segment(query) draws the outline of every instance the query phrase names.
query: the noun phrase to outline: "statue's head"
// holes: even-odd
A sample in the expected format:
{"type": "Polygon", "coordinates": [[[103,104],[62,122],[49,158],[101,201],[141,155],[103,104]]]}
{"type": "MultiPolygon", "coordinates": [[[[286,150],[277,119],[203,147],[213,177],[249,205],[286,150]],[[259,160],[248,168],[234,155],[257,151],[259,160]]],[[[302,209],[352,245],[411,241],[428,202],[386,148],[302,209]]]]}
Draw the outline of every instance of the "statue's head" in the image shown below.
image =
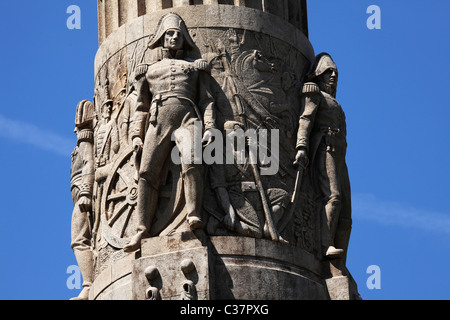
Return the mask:
{"type": "Polygon", "coordinates": [[[336,95],[336,92],[338,80],[338,70],[336,65],[331,57],[328,53],[320,53],[316,58],[312,66],[311,72],[308,76],[308,81],[312,81],[318,84],[321,89],[326,92],[334,96],[336,95]]]}
{"type": "Polygon", "coordinates": [[[236,130],[243,129],[243,124],[237,121],[229,120],[224,123],[224,130],[232,131],[236,130]]]}
{"type": "Polygon", "coordinates": [[[184,38],[181,33],[182,32],[178,29],[168,29],[165,33],[164,39],[164,43],[163,47],[168,49],[177,51],[182,49],[184,44],[184,38]]]}
{"type": "Polygon", "coordinates": [[[102,119],[109,121],[111,117],[113,102],[113,100],[109,99],[108,99],[102,104],[101,113],[102,119]]]}
{"type": "Polygon", "coordinates": [[[150,41],[149,46],[150,50],[161,46],[170,50],[193,49],[195,45],[192,39],[182,18],[178,14],[174,13],[169,13],[162,17],[158,25],[156,32],[150,41]]]}

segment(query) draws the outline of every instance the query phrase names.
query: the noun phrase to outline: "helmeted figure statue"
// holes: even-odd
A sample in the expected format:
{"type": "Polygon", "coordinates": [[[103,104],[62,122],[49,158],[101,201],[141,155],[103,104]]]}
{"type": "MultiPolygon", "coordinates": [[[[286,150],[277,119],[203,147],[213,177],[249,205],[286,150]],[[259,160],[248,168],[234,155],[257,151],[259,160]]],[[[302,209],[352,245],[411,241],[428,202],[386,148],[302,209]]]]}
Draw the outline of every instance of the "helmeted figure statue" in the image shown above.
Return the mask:
{"type": "Polygon", "coordinates": [[[104,167],[106,164],[110,163],[113,153],[110,151],[118,152],[119,148],[118,131],[117,126],[115,121],[111,119],[112,107],[113,101],[109,99],[103,103],[100,111],[101,115],[98,123],[96,127],[95,155],[96,163],[96,169],[104,167]]]}
{"type": "MultiPolygon", "coordinates": [[[[212,133],[208,130],[215,127],[215,120],[214,101],[209,89],[210,79],[209,66],[205,60],[189,60],[185,55],[186,51],[194,49],[195,45],[188,32],[184,22],[176,13],[169,13],[160,20],[157,30],[149,44],[150,49],[161,48],[162,58],[155,63],[138,65],[135,72],[136,81],[137,103],[132,123],[131,134],[134,149],[138,152],[142,151],[138,185],[138,199],[136,212],[139,222],[136,234],[123,250],[127,252],[137,250],[140,246],[141,239],[148,236],[157,207],[159,190],[161,183],[161,174],[166,161],[171,161],[170,156],[175,144],[172,140],[172,136],[175,130],[182,129],[190,135],[190,141],[194,142],[194,123],[202,121],[204,133],[202,142],[209,143],[212,138],[212,133]]],[[[181,165],[188,223],[191,229],[202,228],[201,212],[203,187],[202,164],[194,163],[192,155],[184,153],[185,148],[181,148],[183,136],[176,139],[183,161],[181,165]]]]}
{"type": "Polygon", "coordinates": [[[92,237],[91,233],[92,195],[94,179],[93,127],[94,107],[90,101],[83,100],[78,104],[76,113],[75,126],[75,132],[77,135],[77,146],[72,154],[71,177],[71,186],[72,198],[74,205],[71,224],[71,245],[78,263],[83,279],[83,289],[76,300],[88,300],[89,292],[93,279],[93,255],[91,247],[91,243],[92,237]]]}
{"type": "Polygon", "coordinates": [[[338,70],[330,55],[326,53],[321,53],[316,58],[302,91],[302,106],[296,145],[297,151],[295,163],[306,165],[309,159],[313,184],[319,195],[323,198],[326,226],[322,234],[322,244],[324,248],[324,253],[327,258],[345,258],[347,250],[351,227],[351,209],[349,176],[345,160],[347,144],[346,139],[346,124],[345,115],[340,105],[336,100],[336,92],[338,76],[338,70]]]}

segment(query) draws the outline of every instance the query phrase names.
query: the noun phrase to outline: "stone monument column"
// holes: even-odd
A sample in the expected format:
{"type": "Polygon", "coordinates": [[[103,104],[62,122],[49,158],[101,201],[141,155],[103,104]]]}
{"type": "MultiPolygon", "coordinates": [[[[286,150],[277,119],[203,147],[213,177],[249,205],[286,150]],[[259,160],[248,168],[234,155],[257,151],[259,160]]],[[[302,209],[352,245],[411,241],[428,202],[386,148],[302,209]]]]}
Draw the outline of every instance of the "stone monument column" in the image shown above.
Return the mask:
{"type": "MultiPolygon", "coordinates": [[[[345,265],[351,222],[349,212],[342,210],[350,195],[344,187],[331,195],[326,194],[325,180],[314,169],[322,149],[333,149],[329,141],[344,138],[345,122],[339,112],[326,113],[327,108],[342,110],[333,96],[329,97],[321,83],[322,75],[335,67],[318,60],[308,37],[306,0],[98,0],[99,49],[95,59],[95,84],[93,138],[95,177],[92,188],[92,206],[86,213],[90,219],[93,282],[88,287],[90,300],[135,299],[153,300],[164,299],[204,300],[233,299],[289,300],[310,299],[355,299],[359,297],[355,283],[345,265]],[[176,163],[168,149],[177,146],[183,159],[187,157],[182,148],[188,136],[195,138],[197,128],[200,133],[202,159],[193,166],[176,163]],[[239,133],[245,133],[243,150],[226,150],[227,138],[239,140],[239,133]],[[224,148],[222,161],[207,162],[204,154],[219,146],[224,148]],[[339,127],[319,137],[313,136],[328,119],[339,127]],[[325,199],[330,198],[340,206],[330,214],[325,199]],[[311,73],[325,65],[315,79],[311,73]],[[258,154],[252,153],[252,146],[258,150],[258,154]]],[[[345,150],[331,155],[337,161],[333,172],[348,176],[337,164],[345,163],[345,150]]]]}

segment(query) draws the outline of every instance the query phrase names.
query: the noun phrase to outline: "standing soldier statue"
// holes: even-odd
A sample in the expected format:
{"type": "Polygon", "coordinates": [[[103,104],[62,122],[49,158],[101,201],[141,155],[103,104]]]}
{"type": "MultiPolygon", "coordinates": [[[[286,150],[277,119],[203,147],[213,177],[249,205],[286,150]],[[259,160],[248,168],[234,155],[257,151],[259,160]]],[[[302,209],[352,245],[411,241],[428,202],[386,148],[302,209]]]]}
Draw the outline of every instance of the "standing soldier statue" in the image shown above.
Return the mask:
{"type": "MultiPolygon", "coordinates": [[[[185,56],[186,52],[196,48],[181,17],[174,13],[169,13],[160,20],[155,34],[148,45],[151,50],[162,46],[162,58],[155,63],[139,65],[136,71],[136,79],[137,105],[132,124],[131,136],[134,150],[142,153],[139,174],[137,212],[139,223],[136,234],[123,251],[130,252],[139,249],[141,239],[148,236],[156,212],[163,168],[166,161],[170,161],[171,152],[175,145],[172,139],[172,134],[179,128],[190,134],[190,141],[194,143],[194,122],[203,120],[204,133],[202,143],[211,143],[212,135],[210,129],[215,127],[214,101],[209,89],[210,80],[209,67],[205,60],[190,60],[185,56]]],[[[197,229],[203,226],[201,215],[203,184],[202,164],[195,164],[192,158],[192,154],[186,154],[187,148],[181,148],[183,136],[177,138],[177,142],[182,158],[182,169],[183,185],[187,214],[187,221],[191,229],[197,229]]],[[[192,144],[190,149],[194,150],[192,144]]]]}
{"type": "Polygon", "coordinates": [[[351,208],[349,176],[345,160],[347,144],[346,139],[346,124],[345,115],[340,104],[335,100],[338,76],[337,68],[330,55],[321,52],[316,58],[312,67],[312,71],[303,87],[302,106],[297,139],[297,154],[294,164],[305,166],[309,160],[314,186],[324,201],[326,227],[322,235],[325,256],[330,259],[345,258],[351,229],[351,208]]]}
{"type": "Polygon", "coordinates": [[[71,190],[74,207],[71,224],[71,246],[73,250],[83,278],[83,289],[79,295],[73,300],[88,300],[89,292],[93,279],[93,253],[91,247],[92,192],[94,179],[93,131],[93,125],[94,107],[91,102],[84,100],[79,103],[77,107],[75,123],[76,127],[75,132],[77,135],[77,145],[72,155],[71,178],[71,190]]]}

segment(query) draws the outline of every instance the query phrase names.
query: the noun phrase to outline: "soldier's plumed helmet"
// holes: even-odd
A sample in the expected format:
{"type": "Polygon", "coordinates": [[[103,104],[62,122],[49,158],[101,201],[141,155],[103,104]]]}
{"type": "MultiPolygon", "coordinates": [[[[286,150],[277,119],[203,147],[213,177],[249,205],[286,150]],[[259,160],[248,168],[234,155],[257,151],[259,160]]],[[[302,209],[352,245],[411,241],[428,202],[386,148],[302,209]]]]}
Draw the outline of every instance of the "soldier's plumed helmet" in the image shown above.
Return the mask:
{"type": "Polygon", "coordinates": [[[83,100],[78,103],[76,111],[75,124],[77,128],[90,127],[92,126],[92,122],[94,117],[94,107],[93,103],[87,100],[83,100]]]}
{"type": "Polygon", "coordinates": [[[308,81],[310,81],[317,77],[321,75],[329,69],[333,69],[337,71],[337,67],[330,55],[327,53],[319,53],[321,54],[317,55],[311,68],[311,71],[308,76],[308,81]]]}
{"type": "Polygon", "coordinates": [[[170,29],[174,30],[178,30],[182,35],[184,39],[184,43],[185,49],[191,49],[195,48],[195,44],[191,37],[183,20],[178,14],[174,13],[168,13],[161,18],[159,22],[157,27],[156,32],[150,40],[149,45],[150,50],[164,45],[163,44],[162,40],[166,32],[170,29]]]}

